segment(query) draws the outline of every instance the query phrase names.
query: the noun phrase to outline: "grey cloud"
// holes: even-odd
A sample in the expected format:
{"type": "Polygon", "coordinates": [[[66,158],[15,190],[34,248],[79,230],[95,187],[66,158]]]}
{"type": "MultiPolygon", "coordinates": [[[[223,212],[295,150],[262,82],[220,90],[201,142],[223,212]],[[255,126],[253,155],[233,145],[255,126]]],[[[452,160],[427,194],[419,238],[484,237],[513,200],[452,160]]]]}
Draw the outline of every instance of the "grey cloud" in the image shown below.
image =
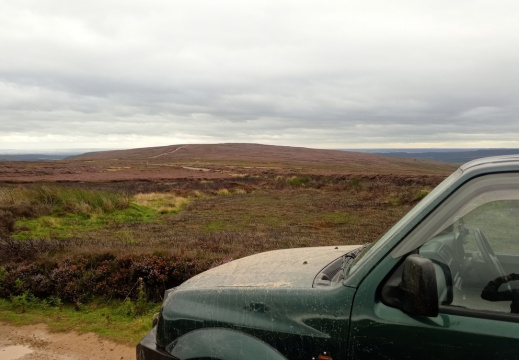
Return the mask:
{"type": "Polygon", "coordinates": [[[513,46],[519,27],[516,16],[519,4],[511,1],[499,6],[493,2],[397,2],[301,1],[217,2],[204,0],[180,1],[121,1],[61,2],[48,0],[17,2],[2,5],[0,40],[2,55],[0,80],[0,142],[26,137],[46,148],[48,136],[79,136],[80,140],[116,138],[123,147],[139,138],[147,144],[172,139],[199,142],[247,141],[323,147],[374,144],[383,147],[407,142],[411,146],[452,143],[451,147],[491,141],[495,144],[519,142],[517,94],[519,90],[519,48],[513,46]]]}

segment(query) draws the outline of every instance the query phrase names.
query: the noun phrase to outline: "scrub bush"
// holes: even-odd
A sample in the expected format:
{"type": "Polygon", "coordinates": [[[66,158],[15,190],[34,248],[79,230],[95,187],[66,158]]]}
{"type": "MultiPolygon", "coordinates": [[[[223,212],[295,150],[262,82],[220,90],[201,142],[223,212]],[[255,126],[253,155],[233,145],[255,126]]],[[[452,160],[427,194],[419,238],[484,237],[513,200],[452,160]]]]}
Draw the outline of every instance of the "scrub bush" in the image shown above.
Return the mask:
{"type": "Polygon", "coordinates": [[[13,214],[9,211],[0,210],[0,238],[8,235],[13,232],[14,229],[15,221],[13,214]]]}
{"type": "Polygon", "coordinates": [[[21,264],[12,265],[0,271],[0,297],[8,298],[14,296],[22,296],[26,292],[41,299],[50,298],[58,298],[66,302],[72,303],[87,302],[93,298],[118,299],[129,299],[136,300],[138,305],[146,301],[160,301],[165,290],[178,285],[201,271],[209,268],[210,264],[197,261],[190,261],[185,259],[169,258],[158,255],[136,256],[127,255],[118,257],[111,254],[103,254],[96,256],[79,256],[62,260],[54,264],[47,263],[25,265],[21,264]]]}
{"type": "Polygon", "coordinates": [[[4,264],[18,262],[25,262],[36,258],[41,255],[46,256],[59,252],[65,249],[70,242],[66,240],[52,240],[36,239],[20,240],[8,237],[4,238],[0,238],[0,263],[4,264]]]}

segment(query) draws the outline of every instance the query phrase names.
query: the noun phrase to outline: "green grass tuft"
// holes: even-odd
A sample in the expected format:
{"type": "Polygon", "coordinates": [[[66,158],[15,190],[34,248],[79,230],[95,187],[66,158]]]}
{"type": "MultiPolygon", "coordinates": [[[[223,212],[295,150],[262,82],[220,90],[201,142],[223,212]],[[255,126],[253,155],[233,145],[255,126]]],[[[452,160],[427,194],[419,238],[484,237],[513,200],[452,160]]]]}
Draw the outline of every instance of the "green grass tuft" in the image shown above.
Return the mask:
{"type": "Polygon", "coordinates": [[[63,331],[94,332],[117,342],[135,345],[144,337],[151,327],[153,315],[159,311],[161,304],[151,303],[140,309],[141,315],[136,314],[134,303],[128,300],[124,301],[94,302],[87,304],[66,305],[53,303],[52,300],[34,301],[26,307],[25,312],[21,313],[19,306],[14,306],[10,300],[0,299],[0,320],[15,324],[24,325],[38,323],[46,323],[52,331],[63,331]]]}
{"type": "Polygon", "coordinates": [[[417,192],[414,200],[417,201],[421,200],[430,193],[430,190],[426,190],[422,189],[417,192]]]}
{"type": "Polygon", "coordinates": [[[219,220],[215,220],[205,224],[202,228],[202,230],[206,232],[215,232],[227,230],[229,229],[230,225],[223,221],[219,220]]]}
{"type": "Polygon", "coordinates": [[[307,185],[310,181],[310,179],[306,177],[291,176],[287,181],[292,186],[303,186],[307,185]]]}
{"type": "Polygon", "coordinates": [[[72,213],[68,213],[61,216],[52,215],[39,217],[35,219],[24,219],[16,221],[16,227],[21,230],[14,233],[12,237],[20,240],[33,238],[50,240],[54,238],[63,239],[73,237],[75,233],[90,231],[102,228],[106,226],[121,223],[145,223],[157,220],[160,213],[153,209],[141,206],[132,203],[128,208],[121,210],[116,210],[109,213],[94,214],[72,213]]]}

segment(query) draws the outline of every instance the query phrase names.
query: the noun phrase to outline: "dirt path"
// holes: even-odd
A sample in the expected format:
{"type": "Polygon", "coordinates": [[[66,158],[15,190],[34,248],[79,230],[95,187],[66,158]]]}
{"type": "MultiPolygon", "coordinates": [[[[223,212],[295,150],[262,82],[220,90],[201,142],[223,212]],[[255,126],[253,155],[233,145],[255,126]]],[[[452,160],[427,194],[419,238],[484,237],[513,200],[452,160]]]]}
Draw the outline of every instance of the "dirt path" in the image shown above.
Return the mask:
{"type": "Polygon", "coordinates": [[[0,359],[5,360],[88,360],[92,359],[105,360],[135,360],[135,348],[130,346],[123,345],[100,339],[97,335],[91,333],[85,334],[79,334],[74,332],[66,333],[50,333],[46,325],[40,324],[36,325],[16,326],[3,323],[0,323],[0,359]]]}
{"type": "Polygon", "coordinates": [[[188,147],[188,145],[185,145],[181,146],[172,151],[164,153],[154,156],[150,157],[151,159],[160,157],[166,155],[174,153],[179,150],[184,148],[188,147]]]}

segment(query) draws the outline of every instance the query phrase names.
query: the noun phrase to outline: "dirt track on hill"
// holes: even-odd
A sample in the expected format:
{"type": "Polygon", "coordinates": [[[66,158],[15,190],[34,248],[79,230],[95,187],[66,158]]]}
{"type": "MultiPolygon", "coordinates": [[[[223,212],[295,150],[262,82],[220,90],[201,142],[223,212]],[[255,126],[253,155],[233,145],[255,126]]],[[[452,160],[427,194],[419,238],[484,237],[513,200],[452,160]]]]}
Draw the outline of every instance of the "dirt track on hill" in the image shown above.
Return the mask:
{"type": "Polygon", "coordinates": [[[88,360],[92,359],[105,360],[135,360],[135,347],[124,345],[101,339],[96,335],[91,333],[85,334],[80,334],[75,332],[61,333],[51,333],[45,324],[17,326],[4,323],[0,323],[0,359],[5,360],[88,360]]]}

